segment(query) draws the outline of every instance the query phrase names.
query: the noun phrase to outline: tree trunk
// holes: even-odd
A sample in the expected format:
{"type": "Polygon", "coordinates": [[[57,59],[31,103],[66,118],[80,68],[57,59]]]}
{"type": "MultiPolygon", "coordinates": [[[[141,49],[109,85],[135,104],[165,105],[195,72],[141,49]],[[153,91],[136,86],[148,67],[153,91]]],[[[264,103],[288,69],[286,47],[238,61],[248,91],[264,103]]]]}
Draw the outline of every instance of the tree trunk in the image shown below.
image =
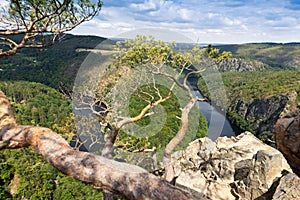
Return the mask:
{"type": "Polygon", "coordinates": [[[195,104],[196,103],[196,99],[194,98],[193,100],[192,98],[182,110],[181,119],[181,126],[175,137],[168,143],[164,151],[163,163],[165,170],[165,180],[172,182],[175,176],[173,167],[171,165],[171,155],[174,151],[175,149],[180,143],[183,139],[188,129],[188,119],[189,113],[192,108],[195,104]]]}
{"type": "Polygon", "coordinates": [[[194,192],[186,191],[170,184],[166,181],[162,180],[138,166],[122,163],[89,153],[73,150],[63,138],[49,129],[41,127],[25,126],[21,126],[17,124],[14,117],[9,103],[3,92],[0,91],[0,149],[9,148],[20,148],[29,146],[33,148],[45,158],[50,164],[63,173],[73,178],[93,185],[98,188],[101,188],[115,194],[119,194],[128,199],[198,199],[207,199],[204,195],[194,192]]]}

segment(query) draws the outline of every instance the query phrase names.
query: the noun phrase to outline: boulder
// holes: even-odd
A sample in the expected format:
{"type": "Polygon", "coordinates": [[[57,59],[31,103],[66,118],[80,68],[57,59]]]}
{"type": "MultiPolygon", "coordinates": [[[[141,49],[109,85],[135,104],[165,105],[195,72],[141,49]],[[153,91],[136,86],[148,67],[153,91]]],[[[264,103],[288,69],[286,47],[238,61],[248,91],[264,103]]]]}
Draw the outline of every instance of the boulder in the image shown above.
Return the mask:
{"type": "Polygon", "coordinates": [[[290,174],[288,174],[284,176],[279,180],[279,184],[273,196],[273,199],[280,200],[281,200],[300,199],[300,192],[299,187],[300,183],[300,179],[297,175],[289,173],[290,174]]]}
{"type": "Polygon", "coordinates": [[[300,110],[293,112],[278,120],[275,127],[275,138],[277,147],[283,154],[287,160],[294,172],[295,173],[299,176],[300,176],[300,110]]]}
{"type": "MultiPolygon", "coordinates": [[[[280,192],[275,191],[281,178],[286,174],[292,173],[292,171],[282,154],[277,150],[263,143],[252,134],[247,132],[235,137],[230,138],[224,137],[220,137],[214,142],[208,138],[202,138],[192,142],[186,149],[172,154],[172,163],[175,173],[175,184],[187,188],[203,193],[212,199],[224,199],[228,200],[243,199],[271,199],[275,192],[278,196],[280,192]]],[[[296,186],[300,192],[300,183],[296,186]]]]}

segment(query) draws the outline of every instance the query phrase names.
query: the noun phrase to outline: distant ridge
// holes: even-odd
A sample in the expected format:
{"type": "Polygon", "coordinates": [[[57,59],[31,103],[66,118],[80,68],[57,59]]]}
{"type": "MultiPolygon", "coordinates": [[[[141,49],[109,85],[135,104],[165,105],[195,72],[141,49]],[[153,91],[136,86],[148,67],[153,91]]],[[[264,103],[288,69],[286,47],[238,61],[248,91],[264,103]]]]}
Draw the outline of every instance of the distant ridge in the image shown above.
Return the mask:
{"type": "MultiPolygon", "coordinates": [[[[62,40],[53,46],[46,47],[41,49],[23,49],[15,55],[0,60],[0,80],[23,80],[37,82],[59,89],[62,85],[67,88],[71,88],[80,66],[88,54],[105,40],[105,45],[101,45],[95,51],[99,49],[103,50],[111,48],[114,42],[111,37],[108,39],[103,37],[87,35],[78,35],[66,34],[62,40]],[[35,76],[38,72],[39,76],[35,76]]],[[[296,42],[286,43],[287,44],[277,43],[261,43],[239,44],[212,44],[214,48],[219,48],[221,52],[224,51],[231,51],[234,58],[244,58],[252,60],[258,60],[276,69],[300,69],[300,43],[296,42]]],[[[178,43],[177,47],[184,50],[185,49],[191,48],[196,44],[190,43],[178,43]]],[[[198,45],[205,48],[209,43],[202,43],[198,45]]]]}
{"type": "Polygon", "coordinates": [[[220,45],[215,47],[218,48],[222,51],[228,51],[232,52],[234,57],[246,58],[251,59],[256,59],[265,63],[269,65],[274,68],[281,69],[290,69],[288,70],[295,69],[300,69],[300,42],[280,43],[275,43],[267,42],[265,43],[254,43],[242,44],[220,45]]]}

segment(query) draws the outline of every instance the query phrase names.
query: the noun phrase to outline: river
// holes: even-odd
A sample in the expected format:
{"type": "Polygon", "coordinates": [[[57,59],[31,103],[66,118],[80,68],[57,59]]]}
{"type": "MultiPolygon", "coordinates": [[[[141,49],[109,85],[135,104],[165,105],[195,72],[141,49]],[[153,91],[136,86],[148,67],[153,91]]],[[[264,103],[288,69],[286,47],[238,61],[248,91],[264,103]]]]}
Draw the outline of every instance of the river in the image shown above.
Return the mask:
{"type": "MultiPolygon", "coordinates": [[[[234,136],[236,135],[227,118],[226,119],[226,115],[220,112],[213,106],[210,103],[206,102],[199,102],[198,101],[197,106],[206,118],[208,123],[208,130],[207,137],[208,137],[213,140],[217,139],[220,136],[228,136],[226,137],[234,136]]],[[[194,95],[198,97],[199,98],[203,98],[199,90],[194,90],[194,95]]]]}

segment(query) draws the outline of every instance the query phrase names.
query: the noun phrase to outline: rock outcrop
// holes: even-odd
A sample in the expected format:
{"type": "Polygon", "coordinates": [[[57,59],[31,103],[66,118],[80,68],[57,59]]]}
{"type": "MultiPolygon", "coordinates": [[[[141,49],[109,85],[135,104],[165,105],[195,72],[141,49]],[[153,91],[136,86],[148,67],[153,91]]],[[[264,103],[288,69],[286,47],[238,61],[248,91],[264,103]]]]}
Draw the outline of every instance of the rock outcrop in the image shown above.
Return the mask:
{"type": "Polygon", "coordinates": [[[282,95],[274,96],[269,98],[265,98],[257,99],[250,103],[246,103],[240,100],[234,106],[229,109],[229,112],[234,111],[240,116],[247,122],[249,123],[251,129],[257,133],[270,132],[274,132],[274,126],[277,121],[280,117],[282,113],[288,105],[289,97],[282,95]]]}
{"type": "Polygon", "coordinates": [[[297,111],[292,113],[282,118],[276,123],[275,132],[276,132],[275,137],[277,147],[283,154],[287,160],[294,172],[299,176],[300,176],[300,112],[299,110],[297,111]]]}
{"type": "Polygon", "coordinates": [[[300,199],[299,184],[300,186],[300,178],[294,174],[290,173],[281,178],[278,182],[278,185],[273,196],[273,199],[288,200],[296,199],[300,199]]]}
{"type": "Polygon", "coordinates": [[[256,199],[288,199],[285,197],[295,197],[292,199],[300,199],[300,184],[289,186],[295,182],[299,182],[300,180],[292,171],[287,162],[279,151],[263,143],[250,133],[245,133],[235,137],[229,138],[225,137],[219,138],[214,142],[207,138],[201,138],[191,143],[185,150],[174,153],[172,157],[172,163],[176,175],[175,184],[183,187],[203,193],[210,198],[215,200],[224,199],[228,200],[243,199],[247,200],[256,199]]]}
{"type": "Polygon", "coordinates": [[[222,72],[236,72],[253,71],[257,71],[269,68],[269,66],[259,61],[255,60],[252,61],[239,58],[227,58],[218,63],[218,70],[222,72]]]}

